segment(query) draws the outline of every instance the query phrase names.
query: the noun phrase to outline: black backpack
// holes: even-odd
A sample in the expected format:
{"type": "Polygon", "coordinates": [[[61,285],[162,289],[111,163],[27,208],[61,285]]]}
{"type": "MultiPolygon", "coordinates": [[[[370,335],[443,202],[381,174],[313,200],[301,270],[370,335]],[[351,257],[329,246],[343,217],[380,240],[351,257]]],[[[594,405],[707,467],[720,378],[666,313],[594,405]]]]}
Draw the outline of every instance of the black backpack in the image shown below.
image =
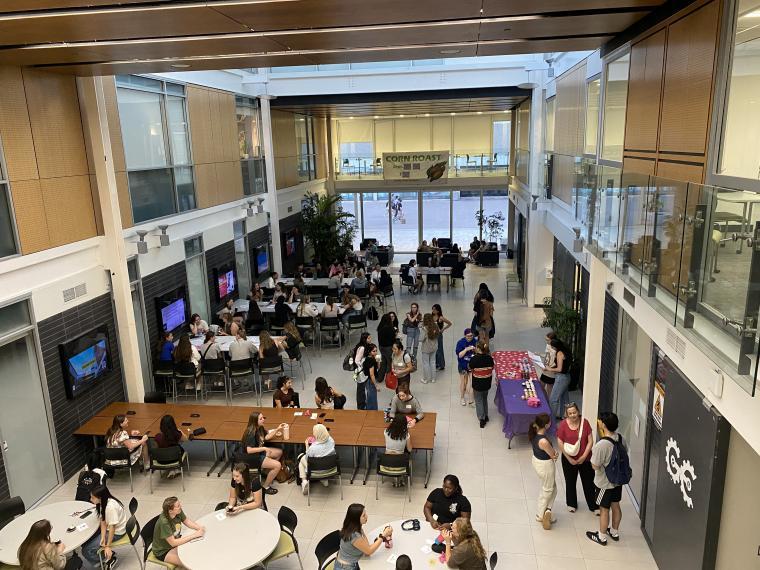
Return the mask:
{"type": "Polygon", "coordinates": [[[375,321],[379,319],[379,315],[377,310],[376,307],[372,306],[367,310],[366,317],[369,320],[375,321]]]}
{"type": "Polygon", "coordinates": [[[613,444],[613,449],[609,463],[605,467],[605,473],[608,479],[613,485],[618,486],[628,484],[632,476],[632,471],[630,464],[629,457],[624,445],[623,437],[620,434],[617,441],[607,436],[601,439],[606,440],[613,444]]]}

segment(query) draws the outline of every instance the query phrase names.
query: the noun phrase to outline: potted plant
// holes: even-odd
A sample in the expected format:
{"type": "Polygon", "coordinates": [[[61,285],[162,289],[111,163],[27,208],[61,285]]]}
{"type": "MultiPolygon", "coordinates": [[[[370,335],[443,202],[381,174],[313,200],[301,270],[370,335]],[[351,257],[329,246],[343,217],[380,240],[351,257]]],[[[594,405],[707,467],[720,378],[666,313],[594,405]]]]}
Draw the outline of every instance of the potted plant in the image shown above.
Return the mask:
{"type": "Polygon", "coordinates": [[[305,196],[302,209],[302,224],[304,237],[307,245],[312,248],[316,260],[325,267],[336,258],[341,257],[352,250],[356,227],[353,214],[343,211],[340,205],[340,196],[319,195],[309,192],[305,196]]]}
{"type": "Polygon", "coordinates": [[[476,218],[476,222],[480,230],[481,237],[485,234],[486,240],[490,242],[497,242],[504,232],[504,224],[505,218],[504,214],[500,211],[485,216],[484,210],[480,209],[475,214],[476,218]]]}

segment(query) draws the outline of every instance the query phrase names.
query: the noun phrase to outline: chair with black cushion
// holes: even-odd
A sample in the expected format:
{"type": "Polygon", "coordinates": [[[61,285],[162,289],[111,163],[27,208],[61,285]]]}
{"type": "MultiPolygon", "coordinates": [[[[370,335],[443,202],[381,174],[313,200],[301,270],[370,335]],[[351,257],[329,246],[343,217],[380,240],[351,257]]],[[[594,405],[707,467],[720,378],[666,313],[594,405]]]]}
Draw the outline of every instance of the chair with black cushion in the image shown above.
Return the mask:
{"type": "Polygon", "coordinates": [[[441,287],[441,277],[440,273],[431,272],[426,275],[426,288],[429,292],[431,286],[437,286],[439,291],[441,287]]]}
{"type": "MultiPolygon", "coordinates": [[[[297,316],[295,319],[295,323],[298,330],[301,335],[302,339],[306,340],[309,333],[311,334],[311,338],[314,339],[316,338],[316,321],[314,317],[306,316],[297,316]]],[[[312,340],[312,346],[315,344],[312,340]]]]}
{"type": "MultiPolygon", "coordinates": [[[[309,482],[327,480],[337,478],[340,490],[341,499],[343,501],[342,482],[339,458],[335,452],[331,454],[323,457],[307,457],[307,463],[306,478],[309,482]]],[[[310,495],[311,483],[307,488],[307,505],[310,506],[310,495]]]]}
{"type": "Polygon", "coordinates": [[[224,358],[216,358],[212,359],[204,359],[202,363],[202,393],[206,395],[210,393],[224,393],[226,404],[228,397],[228,393],[226,364],[224,358]]]}
{"type": "Polygon", "coordinates": [[[145,393],[144,398],[144,403],[166,404],[166,396],[165,392],[154,391],[150,391],[145,393]]]}
{"type": "MultiPolygon", "coordinates": [[[[116,548],[122,546],[131,545],[140,564],[140,569],[145,568],[136,546],[136,542],[140,536],[140,526],[134,514],[132,514],[126,524],[126,531],[124,535],[111,543],[111,548],[116,548]]],[[[98,555],[101,569],[106,569],[106,562],[103,556],[103,550],[102,548],[98,550],[98,555]]]]}
{"type": "Polygon", "coordinates": [[[394,308],[396,312],[398,311],[396,302],[395,297],[395,292],[393,284],[388,284],[383,290],[382,288],[382,293],[384,301],[383,308],[384,306],[384,313],[388,312],[389,304],[388,299],[392,299],[394,304],[394,308]]]}
{"type": "Polygon", "coordinates": [[[418,267],[429,267],[431,264],[431,260],[433,256],[433,252],[419,251],[416,254],[416,259],[418,267]]]}
{"type": "Polygon", "coordinates": [[[128,505],[128,509],[130,513],[130,515],[134,515],[136,513],[139,504],[137,499],[134,497],[132,497],[128,505]]]}
{"type": "Polygon", "coordinates": [[[130,481],[130,491],[133,491],[133,487],[132,466],[130,462],[130,451],[125,447],[106,447],[103,451],[103,455],[105,466],[106,468],[114,470],[128,470],[130,481]],[[114,465],[110,463],[115,461],[122,462],[126,461],[126,464],[120,464],[114,465]]]}
{"type": "Polygon", "coordinates": [[[228,365],[230,386],[229,391],[231,400],[236,393],[238,395],[256,392],[254,379],[255,375],[255,369],[251,357],[237,360],[231,360],[228,365]],[[238,384],[241,388],[244,384],[240,381],[246,378],[251,378],[251,389],[240,389],[235,393],[235,384],[238,384]]]}
{"type": "Polygon", "coordinates": [[[274,294],[274,288],[262,287],[261,286],[262,294],[262,300],[267,300],[267,301],[272,299],[274,294]]]}
{"type": "Polygon", "coordinates": [[[267,323],[250,323],[246,325],[246,334],[249,336],[259,336],[262,331],[268,331],[269,329],[267,323]]]}
{"type": "Polygon", "coordinates": [[[259,400],[259,406],[261,406],[261,400],[264,391],[275,391],[274,382],[271,382],[272,375],[276,378],[284,374],[283,360],[282,356],[278,355],[277,356],[264,358],[259,359],[257,369],[259,377],[258,385],[259,387],[259,392],[258,396],[259,400]],[[270,387],[266,387],[264,383],[264,377],[268,377],[270,381],[270,387]]]}
{"type": "Polygon", "coordinates": [[[319,347],[321,353],[322,347],[322,338],[324,333],[336,334],[337,338],[338,348],[342,350],[342,339],[340,333],[341,326],[339,317],[323,317],[319,324],[319,347]]]}
{"type": "Polygon", "coordinates": [[[196,376],[197,370],[195,366],[192,362],[179,362],[174,364],[174,395],[175,401],[179,396],[179,385],[182,385],[184,392],[183,396],[190,397],[185,387],[189,382],[193,387],[192,392],[197,402],[198,392],[195,388],[196,376]]]}
{"type": "Polygon", "coordinates": [[[325,297],[331,297],[335,299],[339,299],[340,295],[340,290],[337,288],[326,288],[325,291],[325,297]]]}
{"type": "Polygon", "coordinates": [[[172,396],[172,398],[176,399],[175,390],[175,386],[173,378],[174,374],[174,365],[172,361],[156,361],[153,368],[154,385],[158,390],[162,386],[164,393],[172,396]]]}
{"type": "Polygon", "coordinates": [[[489,559],[489,566],[490,570],[494,570],[497,564],[498,560],[498,556],[497,552],[494,552],[489,559]]]}
{"type": "Polygon", "coordinates": [[[413,293],[416,286],[416,282],[409,277],[409,264],[402,264],[400,267],[401,291],[405,287],[407,287],[409,292],[413,293]]]}
{"type": "Polygon", "coordinates": [[[376,500],[379,500],[379,487],[384,481],[385,477],[400,479],[406,478],[408,499],[411,503],[411,463],[409,453],[399,454],[394,454],[384,453],[378,456],[376,472],[378,476],[376,483],[376,500]]]}
{"type": "Polygon", "coordinates": [[[263,562],[265,568],[272,562],[296,553],[301,570],[303,569],[298,543],[294,533],[298,522],[296,513],[283,504],[278,513],[278,519],[281,529],[280,538],[275,549],[263,562]]]}
{"type": "Polygon", "coordinates": [[[463,291],[465,287],[464,272],[466,264],[463,262],[458,262],[454,267],[453,265],[450,276],[452,287],[456,287],[456,279],[461,279],[463,291]]]}
{"type": "Polygon", "coordinates": [[[145,524],[142,528],[140,535],[142,539],[144,549],[143,560],[146,564],[151,563],[155,565],[173,570],[177,567],[169,563],[160,560],[152,553],[152,546],[155,527],[159,517],[159,514],[145,524]]]}
{"type": "Polygon", "coordinates": [[[25,506],[23,500],[19,495],[6,500],[0,501],[0,529],[4,528],[9,523],[16,517],[25,514],[25,506]]]}
{"type": "Polygon", "coordinates": [[[315,555],[318,561],[318,570],[331,570],[337,556],[340,546],[340,530],[335,530],[326,535],[320,540],[315,548],[315,555]]]}
{"type": "Polygon", "coordinates": [[[439,238],[437,239],[438,247],[445,250],[446,250],[450,249],[452,245],[452,241],[451,238],[439,238]]]}
{"type": "Polygon", "coordinates": [[[459,254],[455,253],[444,253],[442,257],[439,265],[442,267],[454,267],[458,264],[459,260],[459,254]]]}
{"type": "Polygon", "coordinates": [[[289,352],[284,359],[283,363],[288,365],[291,378],[295,373],[295,369],[299,368],[301,372],[302,389],[305,389],[305,377],[304,354],[301,349],[302,343],[300,343],[289,350],[289,352]]]}
{"type": "Polygon", "coordinates": [[[150,439],[148,443],[149,467],[149,483],[150,493],[153,494],[152,479],[152,475],[154,471],[163,471],[180,470],[182,488],[183,492],[185,491],[183,462],[187,465],[188,476],[190,471],[188,454],[179,446],[172,446],[165,448],[159,448],[154,439],[150,439]]]}
{"type": "Polygon", "coordinates": [[[347,334],[346,342],[347,346],[351,346],[351,333],[356,330],[365,331],[367,330],[367,322],[365,314],[355,314],[348,316],[347,321],[344,328],[347,334]]]}

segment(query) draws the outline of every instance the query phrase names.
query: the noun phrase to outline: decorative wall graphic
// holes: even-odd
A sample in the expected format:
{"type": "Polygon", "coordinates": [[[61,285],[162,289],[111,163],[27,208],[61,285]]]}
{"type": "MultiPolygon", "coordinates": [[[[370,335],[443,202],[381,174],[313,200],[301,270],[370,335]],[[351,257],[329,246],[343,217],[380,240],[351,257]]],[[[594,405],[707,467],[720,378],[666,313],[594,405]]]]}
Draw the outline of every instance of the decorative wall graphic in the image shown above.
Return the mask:
{"type": "Polygon", "coordinates": [[[665,390],[663,386],[659,381],[655,380],[654,387],[655,388],[653,397],[652,410],[652,416],[658,429],[662,430],[664,408],[665,390]]]}
{"type": "Polygon", "coordinates": [[[697,479],[694,467],[688,459],[679,464],[680,458],[680,449],[676,440],[671,437],[668,439],[665,450],[666,468],[674,484],[679,485],[681,490],[684,502],[689,508],[694,509],[693,501],[689,494],[692,488],[692,482],[697,479]]]}
{"type": "Polygon", "coordinates": [[[449,151],[426,151],[424,152],[390,153],[383,153],[382,157],[383,163],[383,178],[387,181],[391,180],[395,181],[414,180],[419,181],[426,180],[431,183],[448,178],[449,151]]]}

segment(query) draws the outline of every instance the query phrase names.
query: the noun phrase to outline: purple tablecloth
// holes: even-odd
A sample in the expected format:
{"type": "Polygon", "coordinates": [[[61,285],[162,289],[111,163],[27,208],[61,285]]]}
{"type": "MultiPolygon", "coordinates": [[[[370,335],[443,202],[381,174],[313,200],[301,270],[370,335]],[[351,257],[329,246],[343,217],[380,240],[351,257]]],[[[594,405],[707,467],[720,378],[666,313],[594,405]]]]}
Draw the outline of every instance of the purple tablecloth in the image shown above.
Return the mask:
{"type": "MultiPolygon", "coordinates": [[[[516,435],[528,433],[528,428],[537,414],[546,413],[551,417],[551,412],[546,394],[539,382],[534,382],[537,396],[541,401],[541,405],[537,407],[530,407],[522,397],[524,388],[520,380],[498,380],[495,401],[499,413],[504,416],[503,432],[510,440],[516,435]]],[[[548,432],[553,434],[557,429],[553,421],[548,432]]]]}

